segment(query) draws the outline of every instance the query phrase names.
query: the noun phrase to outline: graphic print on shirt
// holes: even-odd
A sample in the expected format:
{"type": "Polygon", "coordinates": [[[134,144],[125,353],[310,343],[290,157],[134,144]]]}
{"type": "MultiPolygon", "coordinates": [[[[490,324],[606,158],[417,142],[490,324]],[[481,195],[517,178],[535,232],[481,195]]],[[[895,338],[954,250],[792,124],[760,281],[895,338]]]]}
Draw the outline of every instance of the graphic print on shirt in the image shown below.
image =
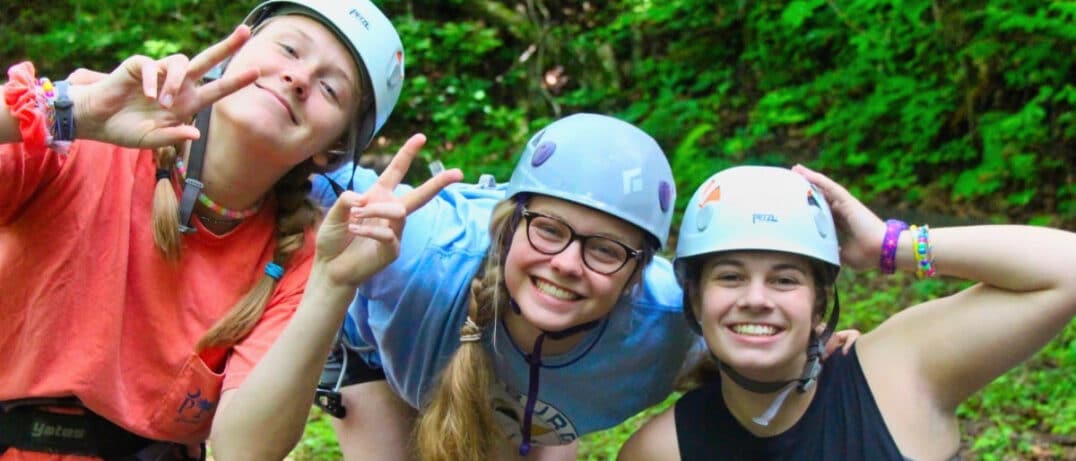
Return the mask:
{"type": "MultiPolygon", "coordinates": [[[[533,444],[549,446],[570,444],[580,436],[568,416],[552,405],[541,400],[537,400],[533,412],[531,431],[531,440],[533,444]]],[[[522,443],[522,428],[527,396],[510,390],[499,381],[493,385],[493,393],[492,403],[496,422],[502,433],[507,436],[515,443],[522,443]]]]}
{"type": "Polygon", "coordinates": [[[198,425],[202,423],[202,418],[207,414],[211,415],[215,404],[202,396],[202,390],[198,389],[193,392],[188,392],[183,401],[177,410],[176,421],[185,423],[198,425]]]}

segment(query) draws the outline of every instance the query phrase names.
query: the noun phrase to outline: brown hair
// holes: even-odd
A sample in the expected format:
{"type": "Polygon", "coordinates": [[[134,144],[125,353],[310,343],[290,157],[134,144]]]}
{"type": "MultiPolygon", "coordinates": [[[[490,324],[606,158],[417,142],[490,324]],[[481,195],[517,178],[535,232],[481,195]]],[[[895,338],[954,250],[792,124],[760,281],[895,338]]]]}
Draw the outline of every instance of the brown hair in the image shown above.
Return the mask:
{"type": "MultiPolygon", "coordinates": [[[[275,231],[276,245],[272,261],[286,268],[290,257],[304,245],[305,230],[314,226],[320,217],[320,209],[307,197],[312,187],[308,177],[314,170],[314,163],[309,159],[288,171],[273,187],[277,210],[275,231]]],[[[223,318],[219,319],[201,339],[196,347],[199,351],[212,347],[225,347],[235,344],[249,333],[259,319],[276,285],[276,280],[264,274],[255,282],[251,288],[229,311],[223,318]]],[[[164,177],[157,180],[153,203],[153,228],[155,244],[168,261],[178,261],[181,253],[182,236],[179,230],[179,205],[175,189],[170,178],[164,177]]],[[[171,146],[157,149],[155,159],[158,168],[171,170],[175,164],[177,149],[171,146]]]]}
{"type": "MultiPolygon", "coordinates": [[[[416,447],[418,458],[424,461],[447,461],[488,459],[499,440],[504,439],[495,423],[490,398],[490,387],[494,380],[492,365],[484,345],[480,340],[462,343],[441,373],[416,424],[416,447]]],[[[520,222],[518,212],[523,200],[510,199],[499,202],[493,211],[489,229],[493,238],[482,269],[471,282],[468,315],[475,325],[464,324],[460,331],[461,336],[478,334],[487,329],[508,306],[509,297],[503,278],[502,264],[512,238],[520,222]]],[[[641,279],[642,269],[652,260],[656,240],[647,234],[644,250],[624,291],[626,295],[641,279]]]]}

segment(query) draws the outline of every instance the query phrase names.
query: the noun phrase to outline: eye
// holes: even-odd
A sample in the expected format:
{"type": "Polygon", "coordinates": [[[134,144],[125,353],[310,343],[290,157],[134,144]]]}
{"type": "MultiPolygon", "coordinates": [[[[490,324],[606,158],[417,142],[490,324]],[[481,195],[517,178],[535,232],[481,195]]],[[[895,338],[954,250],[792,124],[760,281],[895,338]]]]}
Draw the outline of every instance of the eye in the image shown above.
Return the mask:
{"type": "Polygon", "coordinates": [[[606,262],[618,262],[624,260],[627,256],[623,247],[610,240],[602,238],[591,238],[587,243],[587,252],[599,261],[606,262]]]}
{"type": "Polygon", "coordinates": [[[284,43],[279,44],[284,52],[292,56],[297,58],[298,54],[295,48],[289,45],[284,43]]]}
{"type": "Polygon", "coordinates": [[[773,278],[773,283],[780,287],[793,288],[802,284],[799,278],[794,276],[788,275],[778,275],[773,278]]]}
{"type": "Polygon", "coordinates": [[[714,273],[713,279],[720,282],[738,282],[744,280],[744,278],[742,274],[738,272],[728,271],[719,271],[714,273]]]}
{"type": "Polygon", "coordinates": [[[564,228],[551,220],[538,218],[533,221],[532,225],[540,236],[546,239],[555,241],[566,238],[566,232],[564,228]]]}
{"type": "Polygon", "coordinates": [[[334,101],[338,101],[338,96],[335,90],[331,84],[325,81],[322,81],[321,85],[334,101]]]}

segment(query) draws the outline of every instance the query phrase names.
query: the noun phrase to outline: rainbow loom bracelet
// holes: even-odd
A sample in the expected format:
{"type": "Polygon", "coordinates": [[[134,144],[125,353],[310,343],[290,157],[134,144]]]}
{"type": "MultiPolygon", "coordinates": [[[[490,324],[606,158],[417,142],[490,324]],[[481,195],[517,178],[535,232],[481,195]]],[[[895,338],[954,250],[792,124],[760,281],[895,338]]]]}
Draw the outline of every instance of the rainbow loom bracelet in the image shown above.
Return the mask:
{"type": "Polygon", "coordinates": [[[921,226],[911,226],[910,229],[915,239],[914,246],[914,253],[916,265],[916,274],[919,279],[926,278],[935,276],[934,258],[932,252],[932,247],[929,240],[929,226],[925,225],[921,226]]]}

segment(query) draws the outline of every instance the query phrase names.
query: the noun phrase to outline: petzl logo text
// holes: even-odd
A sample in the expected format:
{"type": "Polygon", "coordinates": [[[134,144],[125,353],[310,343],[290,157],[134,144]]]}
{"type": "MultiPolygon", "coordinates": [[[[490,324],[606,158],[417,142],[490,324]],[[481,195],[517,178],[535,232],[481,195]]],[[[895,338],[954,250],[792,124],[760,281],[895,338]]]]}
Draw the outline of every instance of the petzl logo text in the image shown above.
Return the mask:
{"type": "Polygon", "coordinates": [[[767,214],[757,213],[752,215],[752,224],[761,222],[770,223],[777,223],[778,221],[777,217],[772,214],[767,214]]]}
{"type": "Polygon", "coordinates": [[[363,27],[368,30],[370,27],[368,20],[356,9],[352,9],[348,11],[349,15],[359,20],[363,27]]]}

